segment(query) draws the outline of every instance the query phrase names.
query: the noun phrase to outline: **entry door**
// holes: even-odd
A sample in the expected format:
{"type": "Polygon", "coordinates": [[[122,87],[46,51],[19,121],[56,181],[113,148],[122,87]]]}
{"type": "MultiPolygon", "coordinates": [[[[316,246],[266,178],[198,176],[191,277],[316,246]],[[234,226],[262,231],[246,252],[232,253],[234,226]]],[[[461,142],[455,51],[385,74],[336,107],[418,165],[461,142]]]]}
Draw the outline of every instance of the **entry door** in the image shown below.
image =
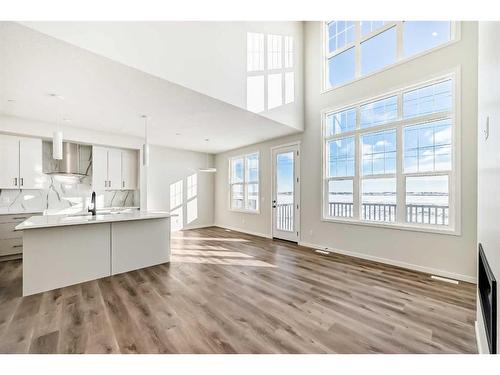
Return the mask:
{"type": "Polygon", "coordinates": [[[295,145],[283,147],[273,149],[273,237],[286,240],[297,242],[299,241],[300,224],[299,223],[300,217],[299,213],[300,208],[299,161],[299,146],[295,145]]]}

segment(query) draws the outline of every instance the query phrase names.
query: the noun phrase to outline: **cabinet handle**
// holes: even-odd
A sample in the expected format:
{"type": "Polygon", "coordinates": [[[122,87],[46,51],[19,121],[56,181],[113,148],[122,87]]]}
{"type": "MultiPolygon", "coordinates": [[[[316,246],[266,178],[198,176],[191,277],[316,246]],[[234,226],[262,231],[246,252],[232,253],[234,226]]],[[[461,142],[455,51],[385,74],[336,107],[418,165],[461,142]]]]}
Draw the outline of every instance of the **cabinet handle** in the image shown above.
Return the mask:
{"type": "Polygon", "coordinates": [[[20,178],[20,186],[23,186],[23,178],[20,178]]]}
{"type": "Polygon", "coordinates": [[[28,218],[26,217],[13,217],[14,220],[25,220],[28,218]]]}
{"type": "Polygon", "coordinates": [[[15,177],[14,180],[14,186],[17,186],[17,177],[15,177]]]}
{"type": "Polygon", "coordinates": [[[20,248],[24,245],[13,245],[12,248],[20,248]]]}
{"type": "Polygon", "coordinates": [[[125,181],[122,181],[122,188],[126,187],[125,186],[125,181]]]}

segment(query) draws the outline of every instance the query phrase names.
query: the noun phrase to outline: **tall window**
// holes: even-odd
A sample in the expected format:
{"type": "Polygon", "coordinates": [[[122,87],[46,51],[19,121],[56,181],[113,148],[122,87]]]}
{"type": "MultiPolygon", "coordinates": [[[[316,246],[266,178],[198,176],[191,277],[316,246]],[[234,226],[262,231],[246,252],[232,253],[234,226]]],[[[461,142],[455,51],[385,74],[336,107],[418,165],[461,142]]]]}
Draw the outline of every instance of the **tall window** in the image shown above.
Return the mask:
{"type": "Polygon", "coordinates": [[[247,110],[257,113],[276,108],[294,102],[295,92],[294,85],[294,38],[290,36],[256,33],[247,33],[247,110]]]}
{"type": "Polygon", "coordinates": [[[229,162],[230,173],[229,177],[230,191],[230,209],[254,212],[259,212],[259,153],[254,153],[245,155],[231,158],[229,162]]]}
{"type": "Polygon", "coordinates": [[[324,33],[325,69],[325,89],[333,88],[374,72],[379,71],[393,64],[444,44],[455,38],[457,23],[448,21],[400,21],[396,22],[380,21],[331,21],[325,23],[324,33]]]}
{"type": "Polygon", "coordinates": [[[455,156],[454,76],[447,76],[440,79],[393,92],[376,99],[364,101],[335,111],[325,112],[323,117],[324,167],[324,182],[323,215],[325,219],[385,223],[392,225],[455,229],[455,218],[458,214],[455,205],[458,198],[453,195],[455,184],[455,156]]]}

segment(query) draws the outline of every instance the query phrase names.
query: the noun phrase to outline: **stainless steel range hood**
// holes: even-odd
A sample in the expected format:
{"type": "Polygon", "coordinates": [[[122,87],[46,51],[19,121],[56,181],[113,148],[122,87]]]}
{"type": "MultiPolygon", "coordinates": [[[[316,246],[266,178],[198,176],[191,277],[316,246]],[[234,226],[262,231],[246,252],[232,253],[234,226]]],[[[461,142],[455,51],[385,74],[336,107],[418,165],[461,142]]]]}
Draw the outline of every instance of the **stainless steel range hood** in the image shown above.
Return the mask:
{"type": "Polygon", "coordinates": [[[51,175],[61,175],[68,176],[85,177],[90,175],[92,166],[92,147],[88,145],[83,145],[75,143],[63,142],[63,156],[62,160],[57,160],[52,158],[52,142],[48,141],[43,141],[43,173],[51,175]]]}

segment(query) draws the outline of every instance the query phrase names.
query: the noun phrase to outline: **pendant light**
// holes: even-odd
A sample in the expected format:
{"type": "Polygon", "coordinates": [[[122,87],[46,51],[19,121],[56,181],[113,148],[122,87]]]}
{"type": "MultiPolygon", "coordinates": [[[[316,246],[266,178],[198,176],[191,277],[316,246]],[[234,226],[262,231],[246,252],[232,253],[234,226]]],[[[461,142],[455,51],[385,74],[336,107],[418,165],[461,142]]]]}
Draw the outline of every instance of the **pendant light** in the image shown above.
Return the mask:
{"type": "MultiPolygon", "coordinates": [[[[199,172],[210,173],[214,173],[218,170],[214,167],[209,167],[209,155],[210,154],[206,153],[206,167],[204,168],[199,168],[199,172]]],[[[204,140],[207,142],[210,140],[208,138],[204,140]]]]}
{"type": "Polygon", "coordinates": [[[53,155],[52,153],[53,159],[59,160],[63,160],[63,135],[62,131],[55,131],[54,133],[53,131],[52,147],[53,155]]]}
{"type": "MultiPolygon", "coordinates": [[[[52,148],[53,154],[52,152],[53,159],[60,160],[64,159],[63,158],[63,134],[62,130],[53,131],[52,148]]],[[[64,100],[64,97],[60,95],[54,93],[50,93],[49,96],[60,100],[64,100]]],[[[62,126],[62,121],[59,125],[59,128],[63,127],[62,126]]]]}
{"type": "Polygon", "coordinates": [[[149,164],[149,153],[148,134],[148,117],[145,115],[140,116],[144,119],[145,134],[145,138],[143,146],[143,166],[147,167],[149,164]]]}

